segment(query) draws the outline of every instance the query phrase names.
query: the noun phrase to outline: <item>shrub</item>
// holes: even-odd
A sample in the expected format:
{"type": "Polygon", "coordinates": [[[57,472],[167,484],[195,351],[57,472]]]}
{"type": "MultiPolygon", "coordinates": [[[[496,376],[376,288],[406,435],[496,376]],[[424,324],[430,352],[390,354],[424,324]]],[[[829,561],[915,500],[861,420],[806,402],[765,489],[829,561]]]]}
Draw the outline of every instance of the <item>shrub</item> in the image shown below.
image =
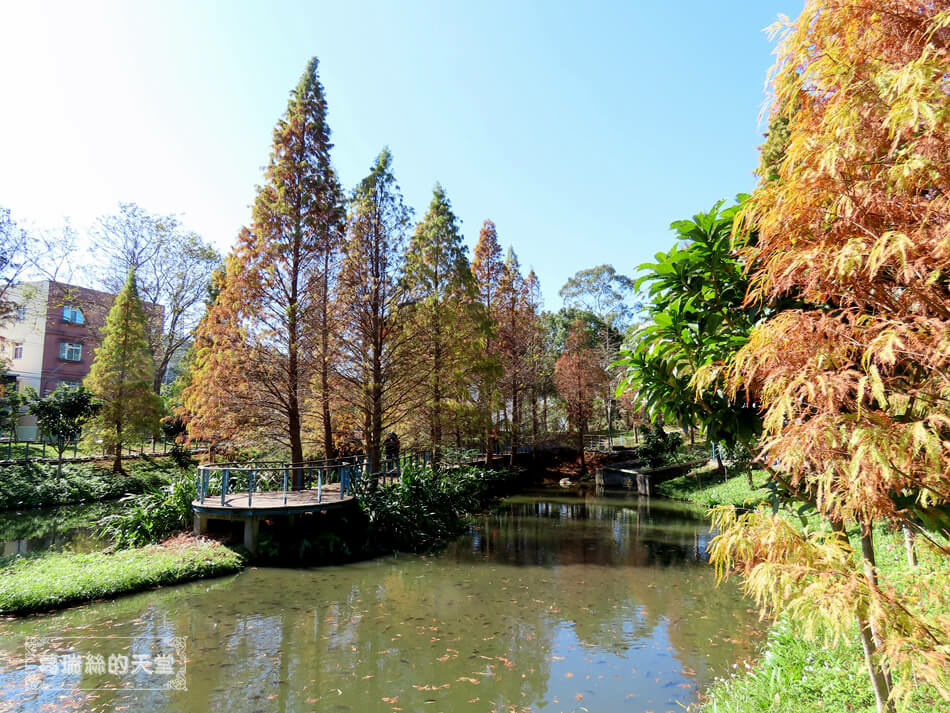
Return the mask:
{"type": "Polygon", "coordinates": [[[391,551],[425,551],[465,531],[465,517],[485,508],[500,491],[508,476],[507,471],[494,471],[472,467],[450,467],[438,469],[414,466],[403,469],[400,480],[392,484],[374,486],[362,482],[358,489],[361,506],[367,518],[367,548],[370,552],[391,551]]]}
{"type": "Polygon", "coordinates": [[[671,464],[676,462],[678,453],[682,446],[683,440],[681,433],[667,433],[661,425],[649,424],[643,429],[643,443],[639,446],[637,453],[651,469],[671,464]]]}
{"type": "Polygon", "coordinates": [[[169,452],[170,457],[177,467],[184,469],[194,467],[197,463],[192,456],[192,451],[181,443],[175,440],[169,452]]]}
{"type": "Polygon", "coordinates": [[[98,523],[97,536],[110,540],[118,547],[135,547],[156,542],[180,531],[191,527],[193,520],[192,503],[195,491],[196,476],[194,472],[178,474],[167,487],[129,498],[127,508],[122,512],[108,516],[98,523]]]}

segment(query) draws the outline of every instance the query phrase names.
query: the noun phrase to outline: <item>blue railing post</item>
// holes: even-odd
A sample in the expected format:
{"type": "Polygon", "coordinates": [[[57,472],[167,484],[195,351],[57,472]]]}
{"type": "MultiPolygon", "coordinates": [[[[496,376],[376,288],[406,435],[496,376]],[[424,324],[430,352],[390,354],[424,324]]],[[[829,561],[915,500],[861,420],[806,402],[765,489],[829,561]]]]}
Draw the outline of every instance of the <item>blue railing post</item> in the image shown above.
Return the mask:
{"type": "Polygon", "coordinates": [[[322,502],[322,495],[323,473],[323,469],[318,469],[317,482],[318,500],[318,504],[322,502]]]}
{"type": "Polygon", "coordinates": [[[256,482],[256,469],[252,469],[249,471],[248,490],[248,507],[251,507],[252,503],[252,497],[256,482]]]}
{"type": "Polygon", "coordinates": [[[289,469],[285,468],[283,474],[283,500],[285,506],[287,503],[288,477],[288,470],[289,469]]]}
{"type": "Polygon", "coordinates": [[[222,486],[221,503],[223,507],[226,503],[226,497],[228,489],[229,473],[229,469],[225,468],[222,475],[222,486]]]}

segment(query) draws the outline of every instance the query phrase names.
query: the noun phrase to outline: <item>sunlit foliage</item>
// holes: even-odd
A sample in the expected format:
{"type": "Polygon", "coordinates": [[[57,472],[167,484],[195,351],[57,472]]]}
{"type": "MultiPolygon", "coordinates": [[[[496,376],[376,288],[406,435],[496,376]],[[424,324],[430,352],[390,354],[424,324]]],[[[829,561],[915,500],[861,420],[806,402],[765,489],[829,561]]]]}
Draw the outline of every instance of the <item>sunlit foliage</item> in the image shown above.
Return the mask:
{"type": "Polygon", "coordinates": [[[741,232],[759,234],[744,256],[757,266],[751,276],[749,301],[761,304],[793,293],[814,307],[785,310],[758,326],[737,356],[731,376],[732,389],[752,392],[764,411],[764,456],[795,497],[812,504],[831,525],[831,532],[798,531],[770,512],[717,514],[723,532],[713,551],[721,568],[742,567],[750,591],[773,610],[790,609],[806,622],[820,620],[838,632],[856,616],[880,710],[894,706],[917,681],[928,681],[950,699],[950,622],[945,601],[950,583],[946,573],[908,591],[881,577],[875,566],[874,523],[904,526],[944,548],[950,476],[950,375],[950,284],[947,277],[950,207],[950,101],[950,4],[905,0],[811,0],[797,21],[774,28],[781,39],[773,79],[775,103],[789,120],[789,140],[775,180],[763,184],[741,215],[741,232]],[[858,533],[860,560],[843,532],[852,529],[858,533]]]}

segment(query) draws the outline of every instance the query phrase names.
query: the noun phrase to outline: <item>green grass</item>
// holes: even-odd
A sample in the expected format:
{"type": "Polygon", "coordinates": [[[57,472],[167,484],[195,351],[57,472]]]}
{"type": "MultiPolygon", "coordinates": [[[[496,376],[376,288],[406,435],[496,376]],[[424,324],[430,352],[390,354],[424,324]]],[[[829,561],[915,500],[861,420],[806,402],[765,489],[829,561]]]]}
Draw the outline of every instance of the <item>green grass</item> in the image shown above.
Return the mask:
{"type": "Polygon", "coordinates": [[[242,568],[244,560],[240,554],[214,541],[183,539],[164,545],[153,545],[141,548],[83,554],[68,553],[50,554],[33,558],[20,558],[0,570],[0,613],[22,614],[59,608],[92,600],[136,592],[149,588],[235,572],[242,568]]]}
{"type": "Polygon", "coordinates": [[[760,660],[749,668],[737,671],[729,678],[717,681],[707,693],[707,699],[699,709],[704,713],[812,713],[818,711],[828,711],[856,713],[873,712],[875,708],[874,696],[865,669],[859,642],[856,635],[834,647],[824,647],[819,643],[803,639],[787,621],[780,621],[771,628],[760,660]]]}
{"type": "Polygon", "coordinates": [[[114,499],[125,495],[145,492],[168,483],[174,474],[181,472],[169,458],[153,459],[145,458],[125,462],[126,475],[115,474],[101,464],[91,463],[64,464],[61,477],[57,477],[56,464],[34,463],[0,466],[0,510],[24,509],[114,499]]]}
{"type": "MultiPolygon", "coordinates": [[[[760,488],[749,487],[747,476],[742,474],[723,481],[713,469],[704,469],[657,484],[654,491],[659,495],[689,502],[705,507],[713,507],[726,504],[740,506],[758,502],[765,497],[766,492],[760,488]]],[[[758,486],[765,482],[764,471],[753,471],[753,482],[758,486]]]]}
{"type": "MultiPolygon", "coordinates": [[[[875,713],[875,701],[856,628],[836,645],[828,644],[819,639],[807,639],[793,621],[783,619],[771,627],[759,661],[746,669],[737,671],[730,677],[716,682],[705,694],[704,703],[695,709],[701,713],[813,713],[819,711],[839,713],[875,713]]],[[[899,533],[886,533],[879,530],[876,534],[878,564],[882,573],[911,578],[921,572],[948,567],[941,557],[918,546],[919,570],[911,570],[906,563],[902,538],[899,533]]],[[[903,713],[945,713],[947,705],[932,688],[921,684],[916,687],[903,713]]]]}

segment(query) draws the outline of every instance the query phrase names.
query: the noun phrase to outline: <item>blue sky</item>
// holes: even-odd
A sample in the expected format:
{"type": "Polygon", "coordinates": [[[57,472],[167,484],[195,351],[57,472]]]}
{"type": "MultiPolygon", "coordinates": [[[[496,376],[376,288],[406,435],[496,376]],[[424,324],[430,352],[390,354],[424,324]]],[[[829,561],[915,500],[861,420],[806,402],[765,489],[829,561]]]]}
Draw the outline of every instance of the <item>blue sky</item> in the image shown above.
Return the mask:
{"type": "Polygon", "coordinates": [[[754,187],[766,74],[774,57],[764,29],[782,12],[794,18],[802,0],[569,2],[167,2],[4,3],[0,8],[0,66],[4,67],[0,119],[0,202],[21,221],[47,227],[69,216],[80,230],[121,201],[134,201],[154,212],[173,212],[224,252],[250,214],[249,206],[269,153],[272,129],[309,57],[317,55],[328,98],[336,167],[348,188],[361,179],[384,144],[393,151],[395,172],[407,201],[421,217],[436,181],[443,183],[472,247],[483,219],[494,219],[504,245],[513,245],[523,265],[537,270],[549,309],[559,307],[558,289],[576,270],[607,262],[626,274],[671,243],[670,223],[754,187]]]}

